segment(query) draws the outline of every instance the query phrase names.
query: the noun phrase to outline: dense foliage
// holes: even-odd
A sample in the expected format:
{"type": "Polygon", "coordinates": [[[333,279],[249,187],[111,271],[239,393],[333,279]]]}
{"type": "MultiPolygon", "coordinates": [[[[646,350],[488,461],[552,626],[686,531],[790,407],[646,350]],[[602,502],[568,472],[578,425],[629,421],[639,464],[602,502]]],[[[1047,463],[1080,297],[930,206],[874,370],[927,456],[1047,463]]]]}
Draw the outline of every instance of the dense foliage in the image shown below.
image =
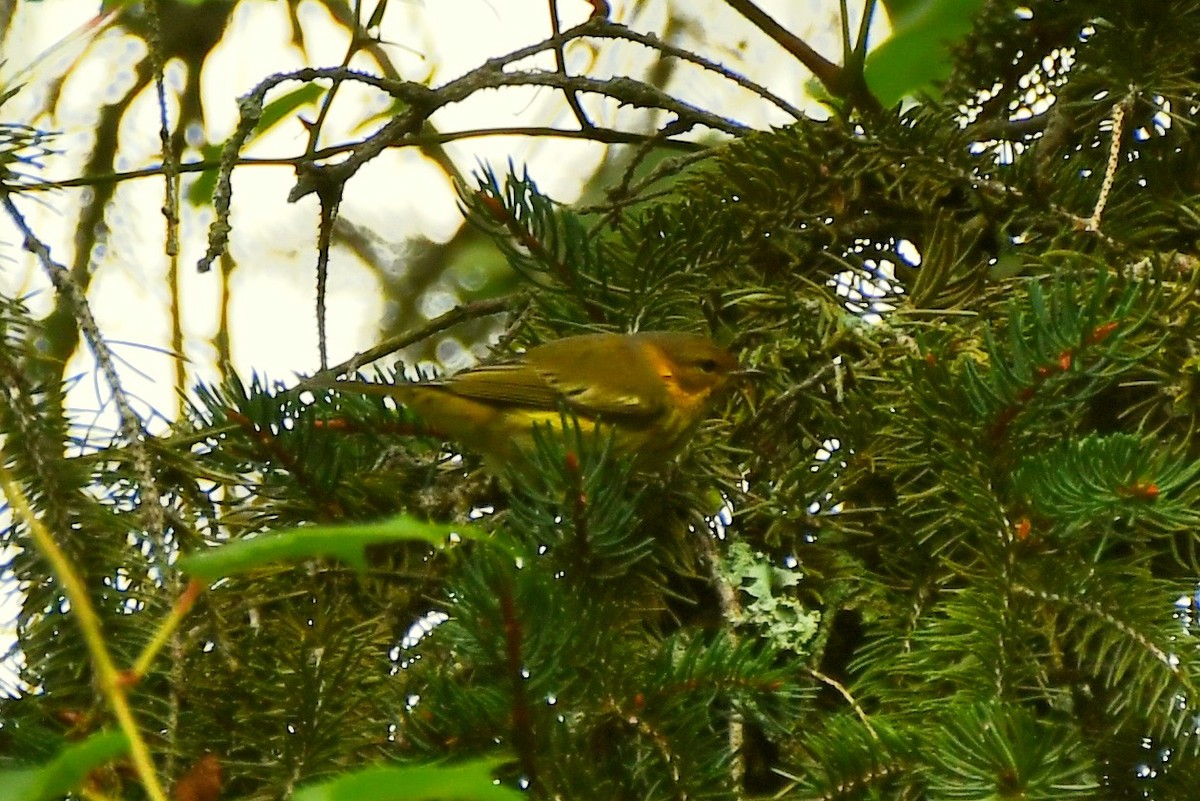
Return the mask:
{"type": "MultiPolygon", "coordinates": [[[[367,522],[405,513],[473,532],[441,548],[419,539],[367,547],[365,570],[323,557],[243,568],[210,585],[129,697],[162,774],[172,781],[215,754],[227,798],[269,799],[366,764],[502,755],[501,778],[539,798],[1193,798],[1200,755],[1197,721],[1200,486],[1200,302],[1197,295],[1200,177],[1194,133],[1200,118],[1200,4],[1042,1],[985,4],[938,99],[889,111],[833,98],[833,117],[755,133],[654,168],[659,180],[584,210],[559,205],[537,191],[537,175],[480,173],[461,195],[465,213],[505,254],[527,289],[512,301],[497,356],[551,338],[593,330],[678,329],[711,333],[762,374],[733,397],[674,464],[642,475],[589,436],[546,437],[535,456],[538,474],[489,479],[468,446],[452,453],[382,401],[292,389],[247,377],[202,389],[171,435],[64,460],[68,428],[53,382],[31,383],[46,325],[13,299],[0,309],[4,460],[86,584],[117,663],[130,666],[186,585],[176,555],[303,524],[367,522]]],[[[72,609],[20,518],[5,536],[19,547],[11,567],[27,594],[20,625],[24,680],[39,691],[0,703],[0,752],[34,762],[109,722],[72,609]]],[[[136,797],[135,780],[120,765],[92,780],[113,797],[136,797]]]]}

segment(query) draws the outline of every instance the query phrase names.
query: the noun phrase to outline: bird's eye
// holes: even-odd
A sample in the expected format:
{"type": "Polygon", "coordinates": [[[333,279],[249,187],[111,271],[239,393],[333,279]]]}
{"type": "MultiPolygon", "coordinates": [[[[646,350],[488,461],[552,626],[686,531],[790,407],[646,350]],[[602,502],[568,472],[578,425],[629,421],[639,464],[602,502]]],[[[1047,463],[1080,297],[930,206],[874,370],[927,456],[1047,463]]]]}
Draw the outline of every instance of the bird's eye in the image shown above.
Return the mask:
{"type": "Polygon", "coordinates": [[[702,371],[708,373],[714,372],[718,367],[716,360],[709,358],[698,361],[696,366],[702,371]]]}

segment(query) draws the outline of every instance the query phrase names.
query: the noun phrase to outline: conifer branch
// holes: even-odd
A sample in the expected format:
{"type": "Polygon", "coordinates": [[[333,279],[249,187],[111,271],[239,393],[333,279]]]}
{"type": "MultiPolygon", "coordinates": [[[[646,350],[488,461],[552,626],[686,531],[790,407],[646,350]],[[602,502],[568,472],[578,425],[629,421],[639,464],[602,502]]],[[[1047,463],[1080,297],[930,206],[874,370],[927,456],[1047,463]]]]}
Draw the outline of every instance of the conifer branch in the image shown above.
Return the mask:
{"type": "Polygon", "coordinates": [[[505,578],[503,586],[497,587],[505,647],[504,661],[509,680],[511,697],[511,708],[510,715],[512,740],[521,766],[522,780],[537,791],[538,779],[537,750],[533,716],[527,692],[523,648],[523,624],[519,617],[511,586],[505,578]]]}
{"type": "Polygon", "coordinates": [[[0,485],[17,519],[25,524],[36,549],[48,562],[62,585],[90,654],[98,685],[121,729],[128,739],[133,763],[145,791],[152,801],[166,801],[166,796],[159,781],[149,750],[125,694],[125,683],[106,645],[101,622],[84,583],[66,555],[33,510],[23,489],[6,467],[7,456],[0,450],[0,485]]]}
{"type": "Polygon", "coordinates": [[[198,580],[192,580],[188,585],[172,607],[171,611],[156,631],[132,667],[126,672],[127,684],[134,684],[140,681],[149,670],[155,658],[174,636],[183,620],[187,615],[205,587],[198,580]]]}

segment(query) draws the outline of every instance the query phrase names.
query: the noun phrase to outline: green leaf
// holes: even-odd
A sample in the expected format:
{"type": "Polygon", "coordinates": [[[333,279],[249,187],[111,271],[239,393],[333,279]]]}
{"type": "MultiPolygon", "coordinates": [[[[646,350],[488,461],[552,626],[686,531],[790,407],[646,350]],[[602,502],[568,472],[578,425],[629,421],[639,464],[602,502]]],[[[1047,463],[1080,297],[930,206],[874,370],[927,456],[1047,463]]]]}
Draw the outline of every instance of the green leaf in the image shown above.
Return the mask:
{"type": "Polygon", "coordinates": [[[315,103],[325,92],[325,88],[317,84],[310,83],[285,94],[265,105],[254,131],[255,136],[260,135],[268,131],[280,121],[290,116],[294,111],[302,106],[315,103]]]}
{"type": "Polygon", "coordinates": [[[438,547],[444,546],[452,534],[471,539],[480,539],[488,535],[480,529],[461,524],[456,525],[423,522],[406,514],[380,522],[339,525],[316,525],[269,533],[241,540],[203,552],[182,557],[179,561],[180,569],[200,579],[211,580],[278,562],[296,561],[321,556],[336,558],[358,569],[366,569],[365,549],[373,545],[409,541],[422,541],[438,547]]]}
{"type": "Polygon", "coordinates": [[[870,89],[885,107],[890,107],[908,95],[931,89],[934,82],[949,77],[952,61],[952,47],[966,37],[983,0],[889,0],[885,4],[892,22],[892,36],[868,55],[865,67],[865,78],[870,89]]]}
{"type": "MultiPolygon", "coordinates": [[[[327,89],[316,84],[307,84],[299,88],[287,93],[265,105],[258,123],[248,140],[247,144],[288,117],[300,107],[315,103],[327,89]]],[[[209,203],[216,185],[218,174],[218,168],[214,166],[199,173],[189,185],[186,192],[187,201],[195,206],[201,206],[209,203]]],[[[206,144],[201,149],[202,159],[206,161],[216,161],[220,159],[224,149],[222,144],[206,144]]]]}
{"type": "Polygon", "coordinates": [[[37,801],[61,797],[79,787],[90,771],[126,753],[129,746],[125,733],[117,731],[107,731],[93,734],[84,741],[67,746],[52,760],[37,768],[0,771],[0,801],[37,801]]]}
{"type": "MultiPolygon", "coordinates": [[[[210,203],[218,178],[218,168],[214,166],[197,173],[188,184],[185,193],[187,201],[194,206],[202,206],[210,203]]],[[[221,145],[215,144],[206,144],[201,147],[201,160],[215,162],[219,160],[223,149],[221,145]]]]}
{"type": "Polygon", "coordinates": [[[515,790],[497,785],[491,774],[495,769],[509,760],[494,757],[449,765],[417,765],[401,767],[373,767],[342,776],[334,780],[298,789],[293,801],[420,801],[424,799],[438,799],[442,801],[521,801],[525,796],[515,790]]]}

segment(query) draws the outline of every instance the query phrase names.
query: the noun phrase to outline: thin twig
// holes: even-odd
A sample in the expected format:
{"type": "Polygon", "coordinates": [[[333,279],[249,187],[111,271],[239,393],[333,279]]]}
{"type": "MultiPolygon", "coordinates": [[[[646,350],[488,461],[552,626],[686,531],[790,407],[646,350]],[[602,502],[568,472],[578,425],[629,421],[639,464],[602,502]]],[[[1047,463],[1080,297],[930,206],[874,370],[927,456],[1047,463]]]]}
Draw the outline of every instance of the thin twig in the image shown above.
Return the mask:
{"type": "MultiPolygon", "coordinates": [[[[553,48],[557,72],[566,78],[567,74],[565,59],[565,46],[561,36],[561,29],[556,0],[547,0],[551,23],[553,48]]],[[[568,90],[564,92],[565,98],[582,130],[589,130],[594,127],[590,119],[582,108],[576,92],[568,90]]]]}
{"type": "Polygon", "coordinates": [[[163,163],[162,173],[164,177],[164,200],[162,211],[167,223],[166,254],[171,258],[177,257],[179,252],[178,229],[179,225],[178,198],[179,181],[178,172],[178,158],[172,145],[162,59],[161,26],[162,28],[161,11],[158,0],[149,0],[146,6],[154,23],[150,27],[150,57],[155,76],[156,93],[159,107],[160,125],[159,134],[163,163]]]}
{"type": "Polygon", "coordinates": [[[814,678],[832,688],[840,694],[850,705],[862,722],[872,738],[878,740],[879,736],[871,724],[866,712],[842,683],[814,668],[806,668],[807,672],[814,678]]]}
{"type": "MultiPolygon", "coordinates": [[[[150,20],[148,45],[159,109],[159,133],[164,183],[162,212],[166,224],[164,252],[167,258],[167,277],[171,314],[171,349],[176,355],[173,361],[177,398],[181,397],[186,385],[186,362],[182,355],[184,342],[179,264],[180,260],[179,229],[180,224],[179,203],[180,194],[179,157],[173,145],[165,82],[162,36],[163,24],[160,0],[148,0],[146,7],[150,20]]],[[[179,716],[180,687],[172,684],[168,697],[168,726],[166,730],[167,746],[164,767],[165,776],[175,775],[179,716]]],[[[178,591],[181,582],[177,571],[165,570],[167,587],[172,591],[178,591]]],[[[159,537],[155,554],[162,567],[168,566],[164,545],[159,537]]],[[[176,413],[182,413],[182,404],[177,400],[176,413]]],[[[165,519],[163,528],[155,527],[151,536],[165,528],[165,519]]],[[[161,511],[161,507],[156,501],[156,509],[161,511]]]]}
{"type": "Polygon", "coordinates": [[[829,92],[836,96],[840,96],[843,90],[844,76],[840,67],[819,54],[808,44],[781,25],[772,17],[749,0],[725,0],[726,4],[739,13],[808,68],[829,92]]]}
{"type": "MultiPolygon", "coordinates": [[[[466,129],[459,131],[430,133],[425,131],[403,136],[389,146],[393,148],[434,146],[468,139],[495,136],[525,136],[536,138],[582,139],[607,144],[640,144],[655,138],[656,134],[623,131],[598,127],[588,131],[540,126],[501,126],[493,128],[466,129]]],[[[102,186],[138,178],[155,177],[163,174],[164,168],[160,165],[138,169],[57,180],[44,181],[20,187],[22,193],[48,191],[85,186],[102,186]]],[[[233,166],[280,166],[293,168],[311,158],[305,155],[272,158],[238,157],[233,166]]],[[[220,159],[207,159],[179,164],[177,172],[190,174],[219,168],[222,163],[220,159]]],[[[311,157],[324,160],[354,150],[362,142],[354,142],[322,148],[311,157]]],[[[672,139],[661,142],[663,146],[683,151],[699,152],[709,150],[708,146],[683,140],[672,139]]]]}
{"type": "Polygon", "coordinates": [[[849,64],[853,56],[853,45],[850,39],[849,14],[848,0],[839,0],[839,6],[840,30],[842,41],[842,58],[843,64],[849,64]]]}
{"type": "Polygon", "coordinates": [[[627,170],[621,184],[608,193],[611,198],[609,202],[581,207],[576,210],[580,214],[604,213],[604,217],[591,227],[590,233],[594,234],[607,225],[611,225],[621,211],[635,202],[645,202],[655,199],[660,193],[644,195],[647,188],[663,178],[677,174],[685,168],[712,155],[712,149],[707,149],[680,157],[661,161],[644,176],[640,181],[632,182],[632,170],[627,170]]]}
{"type": "Polygon", "coordinates": [[[804,119],[805,115],[801,110],[763,86],[704,57],[664,41],[653,33],[640,33],[618,23],[607,23],[606,25],[588,35],[593,38],[605,38],[631,41],[659,51],[664,54],[693,64],[733,82],[773,104],[796,120],[804,119]]]}
{"type": "Polygon", "coordinates": [[[1084,230],[1091,232],[1098,232],[1102,215],[1106,207],[1115,179],[1120,160],[1122,137],[1125,117],[1128,109],[1132,104],[1133,96],[1132,92],[1112,108],[1112,126],[1110,146],[1104,177],[1092,214],[1084,223],[1084,230]]]}
{"type": "Polygon", "coordinates": [[[53,259],[49,249],[33,232],[8,192],[0,192],[0,202],[22,235],[24,247],[38,259],[57,291],[69,300],[81,332],[91,348],[99,368],[109,386],[117,409],[121,434],[133,454],[133,465],[142,498],[141,508],[145,515],[147,529],[161,556],[164,517],[159,493],[144,440],[146,434],[116,371],[114,357],[92,313],[85,294],[74,280],[67,268],[53,259]]]}
{"type": "MultiPolygon", "coordinates": [[[[465,321],[511,311],[522,297],[523,293],[514,293],[498,297],[479,300],[460,305],[419,327],[396,335],[317,375],[328,374],[340,375],[354,372],[363,366],[465,321]]],[[[302,380],[300,387],[305,386],[302,380]]]]}
{"type": "Polygon", "coordinates": [[[319,365],[323,371],[328,365],[327,316],[326,304],[329,257],[333,237],[333,233],[340,206],[343,184],[336,183],[327,186],[318,195],[320,203],[320,222],[317,249],[317,280],[316,311],[318,334],[319,365]]]}
{"type": "Polygon", "coordinates": [[[863,7],[863,13],[853,53],[856,63],[861,66],[864,61],[869,48],[869,34],[870,26],[875,10],[877,0],[866,0],[863,7]]]}
{"type": "MultiPolygon", "coordinates": [[[[327,312],[326,306],[329,260],[329,254],[341,199],[343,184],[330,184],[317,193],[320,201],[320,222],[317,249],[316,275],[317,279],[315,312],[317,323],[319,364],[323,370],[328,364],[327,312]]],[[[316,151],[324,125],[342,82],[335,79],[330,89],[324,96],[315,122],[307,126],[309,134],[305,157],[310,161],[316,151]]],[[[343,68],[348,66],[364,41],[368,41],[361,24],[362,1],[356,0],[353,8],[352,33],[341,64],[343,68]]]]}
{"type": "MultiPolygon", "coordinates": [[[[353,373],[363,366],[463,322],[488,316],[508,312],[520,315],[524,293],[513,293],[495,298],[479,300],[458,306],[419,327],[392,337],[380,344],[318,374],[312,380],[304,379],[298,382],[295,389],[302,391],[319,382],[319,378],[353,373]]],[[[155,441],[158,447],[165,449],[187,448],[211,438],[239,430],[242,426],[236,421],[183,435],[177,435],[155,441]]],[[[94,461],[108,461],[121,458],[127,447],[103,449],[73,457],[83,463],[94,461]]]]}
{"type": "Polygon", "coordinates": [[[524,655],[524,638],[522,621],[519,617],[510,579],[506,576],[500,579],[502,586],[494,587],[499,600],[498,608],[505,644],[505,656],[504,661],[510,682],[512,695],[510,713],[512,743],[517,756],[522,774],[521,778],[535,794],[539,794],[537,752],[533,716],[523,673],[524,655]]]}
{"type": "MultiPolygon", "coordinates": [[[[736,590],[726,578],[722,570],[721,559],[711,536],[701,536],[699,540],[699,550],[708,565],[710,582],[716,591],[722,616],[730,632],[730,637],[736,641],[735,627],[744,614],[736,590]]],[[[730,766],[730,777],[734,788],[740,788],[744,780],[746,770],[744,744],[745,738],[745,725],[741,714],[735,710],[730,715],[727,741],[731,757],[730,766]]]]}
{"type": "Polygon", "coordinates": [[[544,86],[562,91],[587,92],[609,97],[626,106],[661,109],[677,117],[667,125],[678,134],[702,126],[738,137],[751,129],[743,124],[686,103],[657,88],[626,77],[599,79],[538,71],[506,72],[506,67],[569,40],[590,35],[609,26],[606,20],[596,17],[553,38],[492,59],[477,68],[435,90],[413,82],[391,80],[344,68],[322,69],[309,68],[270,76],[239,100],[240,121],[223,150],[217,185],[213,198],[216,217],[209,230],[209,247],[197,266],[205,272],[225,246],[230,232],[229,218],[232,193],[231,173],[242,149],[262,115],[267,93],[277,86],[288,81],[311,82],[324,79],[339,82],[359,82],[388,93],[405,103],[407,108],[354,148],[349,157],[335,164],[319,165],[311,161],[297,164],[297,183],[287,197],[292,203],[330,183],[344,183],[364,165],[403,138],[417,132],[435,111],[449,104],[460,102],[481,90],[517,86],[544,86]]]}
{"type": "Polygon", "coordinates": [[[824,57],[803,40],[785,28],[750,0],[725,0],[726,4],[739,13],[804,65],[831,95],[851,100],[858,108],[876,115],[882,111],[878,101],[867,89],[862,79],[861,64],[851,64],[839,66],[824,57]]]}
{"type": "Polygon", "coordinates": [[[127,673],[130,682],[140,681],[149,670],[152,663],[164,646],[173,641],[179,625],[186,616],[203,590],[205,585],[193,579],[187,586],[142,652],[131,669],[127,673]]]}

